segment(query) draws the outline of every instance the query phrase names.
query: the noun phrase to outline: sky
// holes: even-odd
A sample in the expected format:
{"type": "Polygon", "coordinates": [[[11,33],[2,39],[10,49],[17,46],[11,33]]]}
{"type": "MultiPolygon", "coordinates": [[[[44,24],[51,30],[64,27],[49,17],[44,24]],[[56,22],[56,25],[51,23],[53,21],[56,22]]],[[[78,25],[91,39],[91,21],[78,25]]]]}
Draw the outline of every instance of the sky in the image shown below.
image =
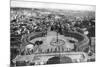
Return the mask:
{"type": "Polygon", "coordinates": [[[64,4],[50,3],[40,2],[32,1],[34,2],[30,1],[25,1],[19,0],[21,1],[17,0],[11,0],[11,7],[19,7],[32,8],[47,8],[51,9],[49,8],[56,9],[60,9],[73,10],[87,11],[95,11],[96,9],[97,8],[93,5],[82,5],[68,4],[64,4]]]}

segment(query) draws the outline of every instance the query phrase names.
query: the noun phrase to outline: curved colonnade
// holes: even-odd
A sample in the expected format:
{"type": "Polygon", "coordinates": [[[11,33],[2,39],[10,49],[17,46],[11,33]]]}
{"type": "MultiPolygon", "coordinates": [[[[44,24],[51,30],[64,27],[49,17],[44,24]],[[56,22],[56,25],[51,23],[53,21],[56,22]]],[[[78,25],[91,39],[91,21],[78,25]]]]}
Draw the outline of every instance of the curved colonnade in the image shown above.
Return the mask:
{"type": "MultiPolygon", "coordinates": [[[[83,34],[76,32],[63,32],[63,35],[66,37],[70,37],[74,38],[78,40],[79,41],[74,44],[78,47],[76,47],[76,51],[82,51],[83,49],[84,48],[88,46],[89,40],[87,36],[83,34]]],[[[22,43],[23,48],[25,48],[25,46],[29,44],[33,44],[34,45],[31,41],[30,43],[31,40],[39,37],[46,37],[44,35],[46,34],[43,32],[37,32],[33,33],[35,32],[32,33],[27,35],[26,34],[22,40],[23,45],[22,43]]]]}
{"type": "MultiPolygon", "coordinates": [[[[52,64],[63,63],[67,63],[78,62],[87,61],[87,57],[85,53],[83,52],[82,51],[83,48],[87,47],[87,46],[89,42],[89,41],[88,37],[80,33],[74,32],[63,32],[63,35],[66,37],[71,37],[77,39],[78,41],[78,42],[74,44],[77,45],[76,51],[77,50],[76,52],[62,52],[58,53],[60,52],[56,53],[58,52],[54,53],[53,52],[49,53],[35,53],[28,55],[21,55],[17,56],[13,61],[15,62],[15,65],[17,61],[29,61],[36,64],[36,65],[41,64],[52,64]],[[57,62],[52,62],[55,61],[55,58],[57,62]],[[36,59],[37,58],[39,59],[36,59]]],[[[32,33],[24,36],[23,40],[22,38],[23,43],[22,47],[24,50],[25,46],[27,46],[28,44],[32,44],[35,45],[31,42],[30,41],[38,37],[46,37],[44,35],[46,34],[44,33],[38,32],[40,33],[32,33]]]]}

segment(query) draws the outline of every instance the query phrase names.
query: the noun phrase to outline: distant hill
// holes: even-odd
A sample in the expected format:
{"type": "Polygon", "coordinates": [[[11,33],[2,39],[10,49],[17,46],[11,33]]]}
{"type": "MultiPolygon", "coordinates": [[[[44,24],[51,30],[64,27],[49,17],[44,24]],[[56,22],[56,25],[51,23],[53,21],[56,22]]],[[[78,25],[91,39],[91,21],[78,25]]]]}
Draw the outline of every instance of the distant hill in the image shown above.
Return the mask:
{"type": "Polygon", "coordinates": [[[53,14],[59,14],[69,16],[91,16],[95,17],[95,12],[93,11],[82,11],[70,10],[66,10],[56,9],[52,9],[38,8],[30,8],[16,7],[11,7],[11,10],[17,10],[15,11],[20,10],[26,10],[36,12],[36,11],[39,12],[51,12],[53,14]]]}

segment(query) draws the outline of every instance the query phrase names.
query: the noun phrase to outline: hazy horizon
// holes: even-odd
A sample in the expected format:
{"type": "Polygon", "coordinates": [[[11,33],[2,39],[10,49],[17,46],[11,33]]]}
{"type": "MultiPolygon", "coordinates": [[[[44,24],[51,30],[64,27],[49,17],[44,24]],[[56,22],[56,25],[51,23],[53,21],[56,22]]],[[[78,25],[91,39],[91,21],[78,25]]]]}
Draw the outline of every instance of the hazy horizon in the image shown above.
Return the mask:
{"type": "Polygon", "coordinates": [[[63,10],[67,10],[80,11],[91,11],[95,12],[96,8],[95,6],[91,5],[78,5],[76,4],[77,5],[71,4],[61,4],[57,3],[59,4],[55,3],[48,3],[40,2],[36,2],[32,1],[34,2],[30,1],[32,2],[28,1],[21,1],[17,0],[19,1],[13,0],[11,0],[11,7],[15,7],[26,8],[31,8],[44,9],[54,9],[63,10]]]}

